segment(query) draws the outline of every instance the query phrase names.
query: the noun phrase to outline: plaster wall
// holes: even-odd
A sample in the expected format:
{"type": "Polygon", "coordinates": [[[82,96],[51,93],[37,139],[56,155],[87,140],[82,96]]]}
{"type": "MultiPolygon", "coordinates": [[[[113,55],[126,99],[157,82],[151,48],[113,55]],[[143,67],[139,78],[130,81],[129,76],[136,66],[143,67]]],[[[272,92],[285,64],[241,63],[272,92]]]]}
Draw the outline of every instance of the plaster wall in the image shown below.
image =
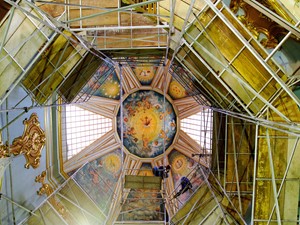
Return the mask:
{"type": "MultiPolygon", "coordinates": [[[[8,166],[4,173],[1,193],[13,201],[24,206],[29,210],[33,210],[44,200],[44,196],[40,196],[36,193],[42,185],[35,182],[35,177],[40,174],[45,170],[46,153],[44,148],[43,149],[39,168],[33,169],[31,166],[28,170],[24,166],[26,162],[24,155],[12,156],[12,161],[10,166],[8,166]]],[[[0,116],[1,120],[0,125],[2,129],[7,123],[7,121],[13,121],[9,126],[2,131],[2,140],[5,144],[6,140],[11,144],[14,138],[22,136],[24,129],[23,121],[25,118],[29,118],[32,113],[36,113],[38,116],[41,128],[45,131],[44,116],[44,109],[40,108],[36,108],[25,113],[24,110],[10,110],[7,112],[1,112],[0,116]]],[[[15,205],[12,209],[12,205],[8,200],[4,201],[2,200],[0,204],[1,212],[1,219],[0,217],[1,224],[13,224],[13,215],[17,223],[19,222],[29,215],[25,210],[15,205]]],[[[30,106],[32,104],[31,100],[28,96],[23,102],[16,106],[19,100],[28,94],[20,87],[16,87],[7,99],[5,103],[1,105],[1,110],[11,109],[14,107],[21,108],[30,106]]]]}

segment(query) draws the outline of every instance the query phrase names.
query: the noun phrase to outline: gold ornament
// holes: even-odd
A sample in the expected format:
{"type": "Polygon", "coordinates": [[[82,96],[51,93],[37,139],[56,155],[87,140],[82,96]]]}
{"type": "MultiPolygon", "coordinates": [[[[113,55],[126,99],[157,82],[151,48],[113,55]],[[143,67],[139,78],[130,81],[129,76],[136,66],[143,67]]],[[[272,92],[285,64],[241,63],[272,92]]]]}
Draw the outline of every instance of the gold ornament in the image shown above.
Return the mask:
{"type": "Polygon", "coordinates": [[[41,152],[44,146],[45,142],[45,135],[44,131],[40,128],[40,124],[37,116],[34,112],[30,117],[28,121],[26,118],[23,122],[24,126],[25,124],[24,132],[22,136],[14,139],[12,144],[10,147],[10,153],[14,154],[15,155],[23,154],[26,160],[25,168],[29,169],[30,165],[34,168],[38,167],[40,163],[41,152]]]}
{"type": "Polygon", "coordinates": [[[8,149],[8,145],[0,145],[0,158],[10,157],[8,156],[10,156],[9,153],[8,149]]]}
{"type": "Polygon", "coordinates": [[[55,209],[63,218],[69,224],[73,224],[75,223],[62,203],[57,199],[55,195],[52,195],[53,191],[54,191],[50,184],[46,183],[45,184],[46,175],[46,171],[43,171],[42,173],[35,178],[35,182],[41,183],[42,185],[37,193],[38,195],[42,195],[45,194],[48,198],[49,196],[48,200],[49,202],[55,209]]]}
{"type": "MultiPolygon", "coordinates": [[[[278,40],[282,35],[287,33],[287,30],[280,26],[276,23],[253,7],[241,0],[231,0],[230,5],[230,9],[237,14],[240,9],[243,13],[237,16],[238,18],[253,35],[256,39],[260,40],[260,43],[266,48],[274,48],[278,45],[278,40]],[[260,35],[262,35],[263,38],[260,38],[260,35]]],[[[291,22],[291,19],[284,11],[276,1],[269,0],[267,1],[258,0],[258,2],[270,9],[271,11],[275,12],[279,15],[286,20],[291,22]]],[[[295,38],[293,35],[290,37],[295,38]]]]}
{"type": "Polygon", "coordinates": [[[35,182],[41,183],[42,185],[42,186],[39,190],[38,192],[37,190],[37,194],[40,195],[46,194],[48,196],[52,194],[53,193],[53,189],[49,184],[45,183],[46,173],[46,171],[43,171],[42,173],[35,178],[35,182]]]}

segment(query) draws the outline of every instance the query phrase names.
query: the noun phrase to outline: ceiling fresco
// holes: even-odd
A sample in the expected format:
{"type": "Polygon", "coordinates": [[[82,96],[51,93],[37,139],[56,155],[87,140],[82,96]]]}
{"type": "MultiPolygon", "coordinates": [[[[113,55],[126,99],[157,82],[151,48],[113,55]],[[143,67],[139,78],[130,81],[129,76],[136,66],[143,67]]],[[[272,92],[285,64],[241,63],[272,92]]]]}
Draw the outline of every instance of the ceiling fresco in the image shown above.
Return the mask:
{"type": "Polygon", "coordinates": [[[119,80],[117,76],[115,71],[113,71],[107,78],[104,83],[100,86],[94,94],[96,96],[105,97],[119,100],[120,98],[120,87],[119,80]]]}
{"type": "MultiPolygon", "coordinates": [[[[76,163],[91,155],[93,159],[97,153],[101,157],[83,167],[76,177],[77,181],[91,197],[105,214],[109,213],[109,209],[115,201],[113,192],[124,182],[120,175],[122,168],[122,150],[112,151],[108,150],[114,146],[120,148],[123,143],[123,149],[127,156],[124,165],[128,165],[138,171],[137,176],[154,176],[151,169],[155,165],[161,165],[163,157],[172,168],[169,176],[166,181],[169,185],[167,193],[172,198],[180,188],[180,180],[184,175],[190,178],[193,188],[190,192],[186,192],[171,201],[177,206],[182,207],[203,180],[200,171],[196,167],[198,163],[188,156],[187,153],[197,152],[202,149],[199,144],[179,127],[180,118],[183,119],[198,113],[201,109],[195,99],[191,97],[179,82],[169,74],[164,78],[164,68],[149,64],[140,66],[123,67],[123,102],[122,106],[123,142],[120,142],[121,130],[120,83],[118,71],[112,70],[107,65],[101,66],[88,85],[87,90],[91,90],[92,98],[87,108],[98,114],[117,118],[114,131],[94,141],[98,143],[103,142],[101,149],[92,147],[84,149],[88,155],[83,152],[71,159],[76,163]],[[162,94],[167,86],[166,97],[162,94]]],[[[120,221],[163,221],[164,204],[162,204],[160,190],[151,189],[143,190],[133,188],[117,194],[122,194],[121,212],[116,212],[120,221]]],[[[180,77],[184,71],[178,68],[175,72],[180,77]]]]}
{"type": "Polygon", "coordinates": [[[122,162],[122,155],[120,149],[99,158],[87,164],[83,167],[77,172],[74,178],[86,193],[88,193],[91,198],[102,211],[106,214],[108,214],[112,201],[114,197],[114,191],[121,172],[122,162]]]}
{"type": "MultiPolygon", "coordinates": [[[[151,90],[141,90],[131,94],[123,101],[123,143],[127,150],[133,154],[143,158],[149,158],[157,156],[163,153],[173,142],[176,132],[176,115],[173,107],[167,99],[161,94],[151,90]],[[165,100],[165,107],[164,105],[165,100]]],[[[118,133],[120,137],[121,129],[120,110],[118,116],[118,133]]]]}
{"type": "Polygon", "coordinates": [[[173,99],[178,99],[183,98],[188,96],[187,92],[186,91],[181,84],[176,81],[176,80],[172,78],[172,81],[170,83],[168,92],[169,96],[173,99]]]}
{"type": "Polygon", "coordinates": [[[150,85],[155,75],[157,68],[156,66],[147,66],[145,67],[134,67],[133,70],[138,79],[142,85],[150,85]]]}
{"type": "MultiPolygon", "coordinates": [[[[82,93],[95,96],[102,97],[119,100],[120,98],[120,81],[114,67],[104,62],[98,69],[91,79],[88,82],[83,89],[82,93]]],[[[138,80],[142,86],[150,86],[155,76],[159,76],[158,71],[158,66],[149,64],[145,66],[133,66],[128,70],[131,70],[138,80]]],[[[172,78],[167,91],[168,95],[174,100],[183,98],[188,96],[187,92],[184,88],[176,79],[172,78]]],[[[181,76],[184,71],[182,68],[176,72],[177,76],[181,76]]]]}
{"type": "MultiPolygon", "coordinates": [[[[179,191],[181,187],[180,185],[180,181],[181,177],[185,176],[186,177],[190,180],[193,187],[192,189],[182,194],[178,197],[177,198],[179,206],[180,207],[189,199],[192,194],[200,185],[203,181],[203,178],[202,173],[200,169],[200,164],[191,158],[190,158],[183,154],[175,150],[174,150],[168,155],[170,166],[171,164],[171,171],[174,184],[175,188],[174,194],[179,191]]],[[[206,169],[202,166],[201,168],[204,174],[205,172],[206,174],[206,169]]]]}
{"type": "Polygon", "coordinates": [[[96,96],[109,98],[119,100],[120,98],[120,84],[119,79],[115,71],[114,67],[105,63],[101,65],[93,76],[85,86],[82,91],[83,93],[96,96]]]}

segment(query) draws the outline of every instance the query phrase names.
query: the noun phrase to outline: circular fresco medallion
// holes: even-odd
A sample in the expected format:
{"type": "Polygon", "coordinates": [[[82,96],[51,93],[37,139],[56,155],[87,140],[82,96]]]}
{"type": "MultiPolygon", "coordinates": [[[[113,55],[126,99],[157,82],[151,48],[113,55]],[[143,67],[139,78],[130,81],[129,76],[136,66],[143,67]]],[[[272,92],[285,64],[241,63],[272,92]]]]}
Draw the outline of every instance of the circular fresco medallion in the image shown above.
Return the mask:
{"type": "Polygon", "coordinates": [[[103,165],[107,172],[108,171],[109,173],[116,174],[120,170],[121,166],[121,159],[119,155],[115,154],[110,154],[105,157],[104,156],[103,164],[105,165],[103,165]]]}
{"type": "MultiPolygon", "coordinates": [[[[143,158],[148,158],[158,156],[164,152],[164,139],[165,141],[165,149],[167,149],[172,143],[176,133],[176,116],[173,108],[169,101],[166,98],[164,106],[164,96],[152,90],[141,90],[143,91],[138,91],[131,94],[123,101],[123,143],[129,152],[143,158]]],[[[120,110],[119,109],[117,120],[119,137],[120,135],[120,110]]]]}
{"type": "Polygon", "coordinates": [[[186,90],[175,80],[174,80],[170,83],[169,90],[169,95],[174,99],[179,99],[187,96],[186,90]]]}

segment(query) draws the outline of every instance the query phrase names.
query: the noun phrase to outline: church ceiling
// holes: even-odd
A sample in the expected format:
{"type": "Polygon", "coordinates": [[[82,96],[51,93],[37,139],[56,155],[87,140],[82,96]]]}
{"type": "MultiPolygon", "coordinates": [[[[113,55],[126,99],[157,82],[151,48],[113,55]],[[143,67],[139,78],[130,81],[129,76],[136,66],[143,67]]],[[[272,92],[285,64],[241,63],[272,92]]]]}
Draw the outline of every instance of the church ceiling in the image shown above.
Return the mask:
{"type": "MultiPolygon", "coordinates": [[[[168,182],[167,190],[169,195],[174,195],[174,189],[179,186],[181,176],[192,176],[195,182],[202,182],[202,178],[196,171],[196,163],[190,154],[201,152],[210,153],[211,147],[204,146],[184,131],[181,127],[181,120],[205,111],[205,109],[199,106],[195,99],[187,93],[180,83],[169,74],[164,74],[164,66],[150,63],[145,66],[139,65],[133,66],[123,65],[121,71],[116,70],[110,70],[105,66],[101,66],[83,89],[83,93],[91,95],[90,100],[79,105],[79,107],[105,117],[112,118],[112,130],[108,132],[83,149],[77,154],[64,162],[64,171],[71,174],[86,161],[90,162],[76,173],[76,179],[91,196],[96,202],[103,201],[99,206],[104,213],[108,215],[108,210],[113,201],[118,198],[115,194],[116,183],[123,183],[121,174],[143,174],[147,176],[153,176],[151,167],[166,164],[170,164],[172,168],[168,182]],[[106,191],[98,190],[99,186],[110,189],[106,191]],[[107,106],[110,110],[104,110],[107,106]],[[122,86],[122,92],[119,91],[122,86]],[[122,114],[122,122],[120,119],[122,114]]],[[[131,198],[137,199],[140,194],[133,191],[127,194],[120,192],[119,194],[124,195],[126,200],[120,212],[131,210],[142,203],[137,202],[133,205],[131,198]]],[[[157,214],[153,215],[139,210],[135,213],[125,214],[121,213],[119,217],[128,220],[137,220],[141,219],[139,215],[149,215],[149,220],[163,219],[157,214]]],[[[206,167],[210,165],[210,157],[208,156],[198,161],[206,167]]],[[[180,199],[181,205],[187,200],[191,192],[182,195],[180,199]]],[[[179,204],[174,198],[172,204],[179,204]]],[[[212,113],[206,116],[211,117],[212,113]]]]}
{"type": "MultiPolygon", "coordinates": [[[[122,192],[123,174],[152,176],[151,167],[167,164],[172,166],[165,190],[168,196],[172,197],[181,177],[191,175],[199,186],[203,179],[196,167],[198,163],[209,168],[212,148],[212,114],[208,108],[255,124],[297,136],[299,132],[298,126],[300,101],[297,92],[299,88],[299,22],[285,11],[283,6],[268,1],[263,4],[282,17],[282,23],[274,24],[273,18],[248,6],[253,0],[229,1],[234,5],[230,10],[228,1],[177,1],[173,8],[172,1],[102,1],[90,0],[82,1],[72,0],[68,2],[59,1],[9,1],[9,7],[2,3],[0,33],[2,37],[0,67],[0,102],[4,103],[18,81],[33,100],[34,108],[46,105],[54,92],[59,94],[59,99],[53,100],[53,104],[77,104],[82,109],[107,120],[109,125],[102,134],[91,139],[91,143],[81,149],[78,153],[68,157],[68,144],[60,140],[62,166],[60,173],[71,176],[79,168],[74,179],[89,193],[106,222],[120,217],[129,220],[139,220],[142,213],[147,220],[163,219],[160,214],[164,209],[158,207],[160,195],[156,195],[153,206],[154,214],[144,210],[139,202],[131,199],[146,197],[146,193],[122,192]],[[204,133],[197,129],[198,136],[205,139],[204,143],[195,138],[190,131],[194,129],[192,118],[198,117],[210,123],[204,133]],[[208,153],[198,161],[193,159],[191,154],[208,153]],[[135,206],[141,209],[131,214],[135,206]],[[114,207],[123,200],[122,207],[114,207]],[[6,16],[11,5],[11,14],[6,16]]],[[[256,139],[260,155],[265,157],[274,143],[276,154],[284,144],[286,149],[289,142],[271,141],[272,145],[265,140],[256,139]]],[[[228,171],[222,171],[230,177],[244,177],[244,172],[239,174],[236,155],[230,152],[228,171]]],[[[177,200],[172,199],[167,209],[170,215],[174,215],[190,196],[188,192],[177,200]]],[[[270,196],[271,186],[260,185],[258,196],[259,203],[272,202],[270,196]]],[[[62,115],[58,127],[59,138],[68,136],[62,115]]],[[[257,168],[260,173],[269,173],[268,162],[262,158],[257,168]]],[[[257,219],[262,212],[269,214],[268,208],[258,204],[257,219]]],[[[280,152],[274,158],[287,164],[284,153],[280,152]]],[[[251,156],[245,156],[244,162],[252,160],[251,156]]],[[[246,208],[239,203],[241,213],[246,208]]],[[[232,138],[241,136],[233,132],[232,138]]],[[[258,131],[269,134],[267,129],[258,131]]],[[[270,133],[276,138],[278,134],[270,133]]],[[[96,126],[92,129],[103,129],[96,126]]],[[[229,145],[238,141],[232,140],[229,145]]],[[[81,133],[89,133],[88,129],[81,133]]]]}

